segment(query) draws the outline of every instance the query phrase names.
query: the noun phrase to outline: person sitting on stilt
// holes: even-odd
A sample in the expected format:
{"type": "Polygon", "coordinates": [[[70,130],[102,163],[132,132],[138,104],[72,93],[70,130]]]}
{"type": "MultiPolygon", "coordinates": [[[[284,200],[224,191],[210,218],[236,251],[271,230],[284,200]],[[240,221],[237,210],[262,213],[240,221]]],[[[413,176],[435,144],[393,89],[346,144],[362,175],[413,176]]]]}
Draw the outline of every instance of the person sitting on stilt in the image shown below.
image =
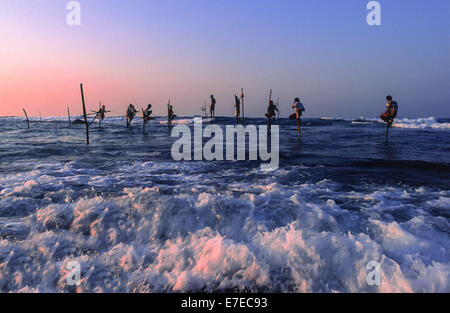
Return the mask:
{"type": "Polygon", "coordinates": [[[150,104],[149,103],[147,107],[144,111],[144,116],[143,116],[145,123],[149,122],[151,120],[152,110],[151,111],[152,105],[150,104]]]}
{"type": "Polygon", "coordinates": [[[130,104],[127,110],[126,115],[127,122],[127,126],[128,128],[131,124],[131,123],[137,112],[137,111],[133,105],[131,104],[130,104]]]}
{"type": "Polygon", "coordinates": [[[389,95],[386,97],[387,103],[386,105],[387,109],[384,113],[380,115],[380,117],[383,121],[387,123],[386,126],[386,134],[385,143],[388,144],[388,137],[389,129],[393,124],[398,112],[398,104],[395,100],[394,102],[392,96],[389,95]]]}
{"type": "Polygon", "coordinates": [[[279,112],[278,111],[277,107],[274,104],[272,100],[270,100],[269,103],[268,110],[267,108],[267,113],[265,115],[268,119],[268,129],[271,129],[271,125],[272,119],[274,119],[276,115],[275,112],[275,111],[279,112]]]}
{"type": "Polygon", "coordinates": [[[293,108],[295,111],[295,113],[289,116],[291,117],[288,118],[292,119],[296,119],[297,120],[298,132],[300,138],[301,136],[301,127],[300,129],[301,121],[301,117],[305,109],[299,98],[295,98],[293,106],[293,108]]]}

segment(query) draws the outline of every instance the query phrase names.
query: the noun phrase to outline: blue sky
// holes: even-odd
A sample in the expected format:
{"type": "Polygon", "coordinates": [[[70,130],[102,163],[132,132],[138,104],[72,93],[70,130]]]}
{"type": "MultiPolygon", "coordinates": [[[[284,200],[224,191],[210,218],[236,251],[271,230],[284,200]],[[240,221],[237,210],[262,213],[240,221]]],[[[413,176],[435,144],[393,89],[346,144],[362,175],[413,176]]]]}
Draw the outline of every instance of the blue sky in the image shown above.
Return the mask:
{"type": "Polygon", "coordinates": [[[269,89],[273,88],[275,99],[279,96],[282,115],[289,115],[293,97],[300,97],[307,108],[306,117],[334,116],[339,117],[378,116],[384,108],[384,97],[390,93],[399,101],[401,117],[450,117],[450,56],[450,0],[381,0],[382,26],[367,26],[367,0],[291,0],[287,1],[247,0],[197,0],[113,1],[81,0],[82,26],[70,27],[65,22],[67,0],[42,0],[36,1],[16,0],[3,3],[0,13],[0,33],[7,43],[0,48],[1,65],[0,80],[0,115],[11,114],[20,110],[23,103],[27,103],[31,112],[41,109],[49,115],[64,115],[64,106],[79,107],[79,82],[84,82],[90,107],[95,107],[100,99],[114,111],[123,112],[127,103],[154,104],[156,114],[165,114],[167,99],[171,99],[178,114],[199,114],[201,106],[213,92],[217,99],[217,115],[233,114],[233,96],[244,86],[246,93],[246,112],[252,116],[263,116],[266,109],[269,89]]]}

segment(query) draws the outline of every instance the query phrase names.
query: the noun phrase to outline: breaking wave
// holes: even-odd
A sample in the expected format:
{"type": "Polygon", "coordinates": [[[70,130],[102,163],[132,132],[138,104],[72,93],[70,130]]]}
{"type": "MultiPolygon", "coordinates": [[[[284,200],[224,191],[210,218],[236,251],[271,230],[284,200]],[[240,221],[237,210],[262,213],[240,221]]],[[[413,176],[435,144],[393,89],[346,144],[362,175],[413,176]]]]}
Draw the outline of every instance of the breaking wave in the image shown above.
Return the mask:
{"type": "MultiPolygon", "coordinates": [[[[218,186],[216,176],[202,171],[201,163],[166,163],[140,162],[118,165],[106,176],[96,169],[82,170],[75,163],[42,163],[29,172],[0,176],[0,230],[4,239],[0,241],[0,291],[42,292],[63,291],[102,292],[191,292],[205,291],[322,292],[359,292],[363,291],[398,292],[450,292],[450,284],[449,191],[421,187],[364,185],[344,191],[338,183],[327,179],[316,182],[282,184],[290,179],[290,171],[280,170],[272,176],[218,186]],[[383,273],[381,286],[376,290],[366,284],[366,265],[373,260],[380,262],[383,273]],[[67,265],[71,260],[81,263],[81,285],[75,288],[66,285],[67,265]],[[126,187],[134,181],[129,172],[137,173],[146,186],[126,187]]],[[[259,174],[257,169],[244,174],[232,170],[222,171],[223,178],[259,174]]]]}
{"type": "Polygon", "coordinates": [[[395,127],[408,128],[424,129],[428,128],[435,129],[450,129],[450,123],[440,123],[437,119],[433,117],[428,117],[430,118],[424,118],[410,119],[404,118],[396,119],[396,120],[393,126],[395,127]]]}
{"type": "MultiPolygon", "coordinates": [[[[403,128],[420,129],[450,129],[450,123],[446,122],[440,122],[438,118],[432,117],[426,118],[417,118],[413,119],[407,118],[396,118],[393,127],[403,128]]],[[[321,120],[332,121],[343,121],[350,122],[353,124],[380,123],[384,123],[381,119],[377,118],[362,117],[356,118],[342,118],[322,117],[321,120]]]]}

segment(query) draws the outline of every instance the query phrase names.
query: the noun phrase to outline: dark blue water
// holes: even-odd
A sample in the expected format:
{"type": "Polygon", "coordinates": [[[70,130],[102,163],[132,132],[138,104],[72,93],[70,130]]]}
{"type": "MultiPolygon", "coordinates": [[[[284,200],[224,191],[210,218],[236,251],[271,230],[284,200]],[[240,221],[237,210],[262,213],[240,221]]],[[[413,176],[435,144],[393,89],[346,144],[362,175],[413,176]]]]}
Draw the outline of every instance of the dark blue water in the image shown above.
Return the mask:
{"type": "MultiPolygon", "coordinates": [[[[385,128],[383,123],[360,121],[303,119],[303,138],[299,140],[295,122],[280,118],[277,122],[280,127],[280,168],[293,168],[299,164],[310,167],[324,166],[321,170],[314,171],[311,180],[331,179],[350,184],[362,180],[375,183],[402,183],[445,187],[449,184],[450,158],[450,129],[416,128],[392,128],[390,134],[390,144],[384,144],[385,128]]],[[[141,119],[136,120],[130,129],[124,128],[119,117],[99,127],[94,123],[90,130],[90,146],[85,145],[85,125],[74,125],[70,128],[66,121],[51,120],[42,122],[31,122],[32,129],[26,129],[26,123],[19,119],[0,119],[0,131],[2,132],[0,173],[14,173],[20,170],[29,170],[33,167],[24,168],[22,163],[57,162],[65,163],[74,161],[88,168],[109,170],[112,163],[141,161],[172,162],[170,149],[177,138],[170,138],[171,130],[164,124],[165,118],[158,118],[146,127],[146,133],[142,134],[141,119]]],[[[259,162],[243,161],[238,163],[222,162],[210,162],[204,166],[215,172],[221,169],[259,166],[259,162]]],[[[215,124],[221,125],[225,131],[225,125],[234,125],[234,118],[215,118],[215,124]]],[[[247,124],[265,125],[265,119],[247,119],[247,124]]],[[[450,123],[450,119],[436,119],[436,123],[444,125],[450,123]]],[[[192,127],[192,118],[181,118],[183,124],[185,122],[192,127]]]]}
{"type": "MultiPolygon", "coordinates": [[[[373,291],[449,291],[450,256],[449,219],[450,197],[450,119],[399,119],[390,132],[390,144],[384,144],[385,125],[373,119],[302,119],[302,139],[298,138],[296,122],[281,118],[275,122],[280,128],[280,167],[274,172],[260,171],[260,161],[173,161],[170,149],[177,138],[173,138],[164,118],[156,118],[142,131],[142,119],[136,119],[128,130],[123,118],[109,118],[100,127],[94,123],[90,129],[91,145],[85,145],[85,125],[70,125],[62,118],[31,121],[31,130],[21,118],[0,118],[0,266],[0,291],[75,291],[65,284],[64,267],[72,259],[82,264],[82,283],[79,291],[151,292],[194,291],[271,291],[289,292],[308,291],[324,292],[373,291]],[[380,287],[367,286],[364,279],[366,264],[372,260],[380,262],[386,278],[380,287]],[[28,264],[37,264],[38,268],[30,270],[28,264]]],[[[235,124],[234,118],[217,117],[212,123],[222,126],[235,124]]],[[[176,121],[193,129],[193,117],[182,117],[176,121]]],[[[265,125],[265,119],[248,118],[246,124],[265,125]]]]}

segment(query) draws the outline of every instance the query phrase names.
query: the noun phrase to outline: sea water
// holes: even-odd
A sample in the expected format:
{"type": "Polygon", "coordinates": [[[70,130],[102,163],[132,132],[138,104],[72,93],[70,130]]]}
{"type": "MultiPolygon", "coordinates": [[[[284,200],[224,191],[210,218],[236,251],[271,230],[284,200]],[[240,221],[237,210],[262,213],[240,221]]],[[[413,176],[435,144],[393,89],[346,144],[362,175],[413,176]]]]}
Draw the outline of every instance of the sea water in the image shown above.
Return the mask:
{"type": "MultiPolygon", "coordinates": [[[[384,145],[385,125],[373,118],[345,119],[326,118],[302,120],[302,139],[298,138],[296,121],[277,119],[280,130],[279,168],[271,172],[261,171],[259,161],[173,161],[170,148],[177,139],[172,137],[165,118],[155,118],[142,133],[142,120],[137,118],[127,130],[125,118],[107,118],[100,127],[94,123],[90,129],[91,145],[85,145],[84,125],[69,125],[64,118],[31,119],[31,129],[27,129],[23,118],[0,118],[0,292],[257,292],[450,292],[450,119],[429,118],[415,119],[398,118],[390,132],[390,144],[384,145]],[[381,285],[372,287],[367,284],[367,264],[373,261],[380,263],[381,285]],[[80,263],[80,284],[73,286],[67,284],[68,264],[74,261],[80,263]]],[[[234,125],[235,119],[219,117],[213,120],[205,119],[203,124],[234,125]]],[[[194,127],[193,117],[182,117],[173,122],[194,127]]],[[[246,124],[263,125],[266,119],[247,118],[246,124]]]]}

